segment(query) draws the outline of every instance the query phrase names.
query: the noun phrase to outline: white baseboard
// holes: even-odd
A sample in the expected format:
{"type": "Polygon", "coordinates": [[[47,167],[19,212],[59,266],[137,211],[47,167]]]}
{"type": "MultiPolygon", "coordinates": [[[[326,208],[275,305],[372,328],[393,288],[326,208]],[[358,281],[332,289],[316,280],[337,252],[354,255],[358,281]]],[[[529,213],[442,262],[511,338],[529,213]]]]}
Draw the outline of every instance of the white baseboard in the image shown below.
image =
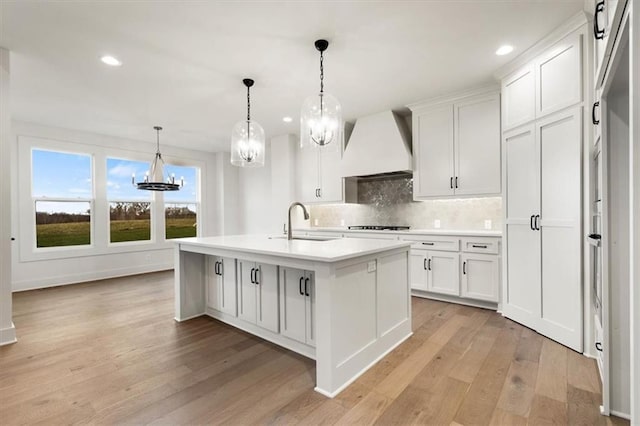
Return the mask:
{"type": "Polygon", "coordinates": [[[627,420],[631,420],[631,418],[630,414],[617,411],[613,410],[610,410],[610,415],[614,415],[614,416],[622,418],[627,420]]]}
{"type": "Polygon", "coordinates": [[[17,342],[15,327],[15,326],[12,322],[11,327],[2,329],[0,329],[0,346],[11,344],[17,342]]]}
{"type": "Polygon", "coordinates": [[[131,275],[154,272],[173,269],[173,262],[168,263],[145,265],[136,265],[136,266],[83,273],[49,277],[44,279],[13,282],[13,292],[18,292],[79,283],[98,280],[107,279],[131,275]]]}

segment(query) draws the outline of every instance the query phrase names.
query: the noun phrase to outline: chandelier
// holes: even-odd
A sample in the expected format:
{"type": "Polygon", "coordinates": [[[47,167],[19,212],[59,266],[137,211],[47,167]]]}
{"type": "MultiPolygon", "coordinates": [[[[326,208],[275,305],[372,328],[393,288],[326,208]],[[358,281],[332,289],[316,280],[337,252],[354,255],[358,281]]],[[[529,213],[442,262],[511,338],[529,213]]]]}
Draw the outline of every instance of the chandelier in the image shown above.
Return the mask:
{"type": "Polygon", "coordinates": [[[240,167],[260,167],[264,165],[265,157],[265,135],[262,126],[256,122],[251,120],[250,109],[250,88],[254,85],[254,80],[246,78],[242,82],[247,88],[247,115],[246,119],[235,124],[232,130],[231,143],[231,164],[240,167]]]}
{"type": "Polygon", "coordinates": [[[159,126],[153,126],[157,133],[157,148],[154,160],[152,161],[150,170],[145,173],[144,180],[136,183],[135,180],[135,172],[132,176],[132,184],[140,190],[165,191],[176,191],[184,186],[184,178],[181,178],[179,184],[175,182],[175,175],[167,176],[166,181],[163,179],[164,161],[161,154],[159,146],[159,133],[163,128],[159,126]]]}

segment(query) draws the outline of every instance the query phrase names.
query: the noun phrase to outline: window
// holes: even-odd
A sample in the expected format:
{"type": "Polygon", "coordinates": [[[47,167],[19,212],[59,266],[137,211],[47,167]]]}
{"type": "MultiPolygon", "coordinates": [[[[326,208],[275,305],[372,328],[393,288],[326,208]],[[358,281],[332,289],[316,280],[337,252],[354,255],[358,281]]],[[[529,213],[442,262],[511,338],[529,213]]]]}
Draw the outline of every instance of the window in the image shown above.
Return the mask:
{"type": "Polygon", "coordinates": [[[165,207],[165,238],[168,239],[188,237],[193,237],[197,236],[197,219],[199,207],[199,169],[195,167],[176,166],[167,164],[165,167],[165,174],[175,175],[177,181],[183,178],[184,186],[178,191],[170,191],[164,193],[165,207]]]}
{"type": "Polygon", "coordinates": [[[92,157],[86,154],[68,153],[37,149],[31,149],[31,171],[32,183],[31,194],[35,209],[36,248],[68,246],[82,246],[91,244],[91,227],[93,199],[92,166],[92,157]]]}
{"type": "Polygon", "coordinates": [[[107,199],[109,203],[109,215],[110,229],[109,242],[114,243],[136,241],[151,241],[151,205],[152,197],[150,192],[138,190],[132,183],[132,175],[141,180],[149,168],[149,163],[115,158],[107,158],[107,199]]]}

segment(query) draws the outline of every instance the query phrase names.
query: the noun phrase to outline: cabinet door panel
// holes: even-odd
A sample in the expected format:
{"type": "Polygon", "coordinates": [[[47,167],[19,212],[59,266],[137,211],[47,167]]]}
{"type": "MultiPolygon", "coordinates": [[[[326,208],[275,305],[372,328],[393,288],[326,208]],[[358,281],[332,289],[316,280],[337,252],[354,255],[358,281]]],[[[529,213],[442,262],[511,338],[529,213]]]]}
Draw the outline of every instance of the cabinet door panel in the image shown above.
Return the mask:
{"type": "Polygon", "coordinates": [[[501,180],[500,99],[498,94],[455,105],[455,152],[456,162],[455,175],[457,179],[455,191],[456,195],[471,195],[500,194],[501,180]]]}
{"type": "Polygon", "coordinates": [[[212,256],[207,256],[207,262],[206,266],[207,276],[207,306],[213,309],[222,310],[222,295],[221,280],[219,280],[219,276],[215,274],[215,265],[219,258],[212,256]]]}
{"type": "Polygon", "coordinates": [[[278,267],[274,265],[262,264],[257,264],[258,272],[257,276],[259,284],[258,286],[258,301],[257,324],[262,327],[277,333],[279,330],[279,323],[278,272],[278,267]]]}
{"type": "Polygon", "coordinates": [[[340,151],[329,151],[321,150],[320,157],[320,170],[321,174],[320,179],[320,200],[323,202],[343,202],[343,180],[340,169],[341,153],[340,151]]]}
{"type": "Polygon", "coordinates": [[[319,149],[298,149],[297,152],[296,177],[297,175],[296,185],[297,198],[304,203],[316,203],[320,200],[316,195],[316,191],[320,186],[318,167],[318,163],[319,149]]]}
{"type": "Polygon", "coordinates": [[[315,346],[315,278],[313,272],[307,272],[307,277],[309,280],[309,286],[308,290],[309,296],[307,297],[306,312],[306,342],[308,345],[315,346]]]}
{"type": "Polygon", "coordinates": [[[494,255],[474,254],[464,254],[461,256],[462,266],[461,295],[464,297],[494,302],[498,302],[499,266],[498,257],[494,255]]]}
{"type": "Polygon", "coordinates": [[[507,224],[507,240],[506,249],[508,265],[507,266],[506,287],[503,293],[503,311],[505,316],[536,330],[539,322],[541,300],[540,289],[540,234],[536,231],[532,231],[529,224],[507,224]]]}
{"type": "Polygon", "coordinates": [[[542,245],[542,289],[541,332],[546,335],[580,352],[582,348],[581,257],[581,162],[582,108],[577,108],[550,117],[540,123],[538,132],[541,151],[541,218],[540,222],[542,245]]]}
{"type": "Polygon", "coordinates": [[[459,295],[459,253],[437,252],[428,252],[428,257],[430,261],[430,268],[428,272],[428,291],[432,292],[457,296],[459,295]]]}
{"type": "Polygon", "coordinates": [[[512,131],[504,136],[505,164],[507,178],[505,183],[506,201],[506,213],[507,223],[517,223],[524,224],[530,221],[531,216],[537,214],[539,207],[539,186],[538,151],[535,136],[535,126],[527,126],[518,130],[512,131]]]}
{"type": "Polygon", "coordinates": [[[428,290],[427,283],[427,271],[425,267],[427,258],[427,251],[421,250],[412,249],[410,253],[411,286],[412,289],[426,291],[428,290]]]}
{"type": "Polygon", "coordinates": [[[451,180],[454,176],[453,163],[453,107],[450,105],[446,107],[420,114],[416,119],[418,140],[413,142],[417,153],[414,157],[415,169],[417,175],[417,187],[414,187],[414,196],[425,197],[453,195],[454,191],[451,186],[451,180]]]}
{"type": "Polygon", "coordinates": [[[218,258],[221,263],[220,269],[223,276],[218,276],[218,278],[221,283],[222,297],[221,296],[222,305],[221,307],[222,311],[231,315],[237,316],[237,301],[236,268],[236,260],[232,258],[218,258]]]}
{"type": "Polygon", "coordinates": [[[535,111],[536,107],[535,100],[535,74],[533,66],[527,66],[503,81],[502,90],[504,108],[502,109],[504,130],[515,127],[535,119],[535,111]]]}
{"type": "Polygon", "coordinates": [[[256,285],[251,282],[252,271],[255,267],[255,263],[253,262],[238,260],[238,271],[240,275],[238,278],[240,295],[239,300],[238,314],[240,318],[252,323],[256,323],[256,285]]]}
{"type": "Polygon", "coordinates": [[[285,336],[298,341],[304,343],[306,339],[306,297],[304,293],[304,287],[305,271],[298,269],[280,267],[281,297],[281,334],[285,336]]]}
{"type": "Polygon", "coordinates": [[[537,107],[536,116],[539,117],[559,110],[582,101],[582,48],[581,36],[572,35],[561,41],[552,48],[536,62],[537,76],[537,94],[536,99],[537,107]]]}

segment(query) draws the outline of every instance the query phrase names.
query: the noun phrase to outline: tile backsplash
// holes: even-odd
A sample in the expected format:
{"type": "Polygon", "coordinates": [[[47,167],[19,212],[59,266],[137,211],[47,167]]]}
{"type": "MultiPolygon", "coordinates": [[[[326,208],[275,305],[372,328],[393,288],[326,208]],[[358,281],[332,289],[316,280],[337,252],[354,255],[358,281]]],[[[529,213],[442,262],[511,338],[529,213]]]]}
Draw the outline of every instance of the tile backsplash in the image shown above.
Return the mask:
{"type": "Polygon", "coordinates": [[[437,229],[436,221],[439,221],[441,229],[454,230],[480,230],[485,229],[502,230],[502,197],[430,200],[417,202],[412,200],[412,180],[409,176],[375,180],[365,180],[358,182],[358,204],[338,204],[314,205],[310,207],[311,225],[319,227],[331,227],[355,225],[407,225],[414,229],[437,229]],[[490,228],[486,227],[486,221],[490,221],[490,228]]]}

